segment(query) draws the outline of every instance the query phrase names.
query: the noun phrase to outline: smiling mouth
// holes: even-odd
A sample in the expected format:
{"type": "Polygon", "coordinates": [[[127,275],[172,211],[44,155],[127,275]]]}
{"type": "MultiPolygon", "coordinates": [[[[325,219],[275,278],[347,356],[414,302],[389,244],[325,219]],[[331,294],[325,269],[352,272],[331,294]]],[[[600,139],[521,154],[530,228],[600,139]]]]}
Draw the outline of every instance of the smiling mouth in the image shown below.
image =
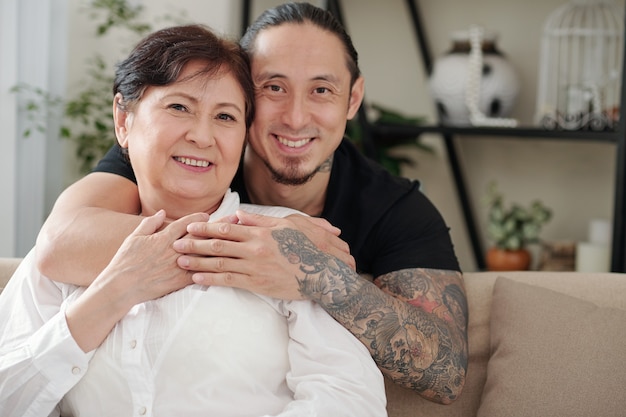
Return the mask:
{"type": "Polygon", "coordinates": [[[288,140],[280,136],[276,135],[277,140],[283,145],[284,145],[291,148],[299,148],[304,146],[311,142],[311,138],[296,140],[298,141],[288,140]]]}
{"type": "Polygon", "coordinates": [[[183,164],[195,167],[202,167],[206,168],[212,164],[208,161],[204,160],[198,160],[190,158],[178,157],[174,157],[173,159],[183,164]]]}

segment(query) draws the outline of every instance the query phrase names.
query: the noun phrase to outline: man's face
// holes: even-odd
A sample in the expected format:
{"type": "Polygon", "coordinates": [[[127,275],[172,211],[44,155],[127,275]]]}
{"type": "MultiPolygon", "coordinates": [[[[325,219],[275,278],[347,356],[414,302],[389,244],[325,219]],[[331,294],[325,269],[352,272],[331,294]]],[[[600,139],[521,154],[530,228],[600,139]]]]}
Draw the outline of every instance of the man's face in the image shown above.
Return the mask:
{"type": "Polygon", "coordinates": [[[254,157],[258,157],[272,173],[275,181],[285,184],[297,185],[307,182],[331,156],[342,140],[347,120],[356,114],[363,96],[363,78],[358,79],[351,91],[345,49],[337,36],[307,22],[306,24],[285,24],[260,31],[255,42],[252,63],[252,75],[256,89],[256,114],[250,133],[249,141],[254,157]]]}

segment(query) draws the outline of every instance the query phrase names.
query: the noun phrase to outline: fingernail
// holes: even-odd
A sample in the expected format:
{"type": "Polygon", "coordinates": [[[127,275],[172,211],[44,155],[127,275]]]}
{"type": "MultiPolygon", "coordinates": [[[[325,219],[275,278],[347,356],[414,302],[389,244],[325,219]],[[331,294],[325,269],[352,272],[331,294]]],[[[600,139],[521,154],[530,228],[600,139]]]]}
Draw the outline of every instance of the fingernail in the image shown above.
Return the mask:
{"type": "Polygon", "coordinates": [[[189,267],[190,263],[188,257],[184,256],[180,256],[177,262],[180,267],[185,268],[189,267]]]}

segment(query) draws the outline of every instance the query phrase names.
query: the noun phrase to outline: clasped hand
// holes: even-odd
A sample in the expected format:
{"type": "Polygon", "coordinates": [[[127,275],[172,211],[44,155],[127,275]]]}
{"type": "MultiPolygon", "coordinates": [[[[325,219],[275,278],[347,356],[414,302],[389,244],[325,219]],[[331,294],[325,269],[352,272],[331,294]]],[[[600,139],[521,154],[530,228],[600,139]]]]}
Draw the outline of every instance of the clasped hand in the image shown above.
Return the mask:
{"type": "Polygon", "coordinates": [[[173,248],[183,255],[178,258],[178,265],[185,270],[194,271],[192,278],[195,283],[206,285],[217,285],[243,288],[253,292],[283,299],[302,299],[296,277],[300,273],[298,265],[291,262],[281,254],[279,246],[271,233],[276,230],[290,229],[302,232],[319,250],[337,258],[355,270],[355,262],[349,251],[349,245],[339,238],[340,231],[324,219],[308,217],[301,215],[292,215],[285,218],[277,218],[237,211],[236,215],[230,216],[214,223],[198,222],[190,224],[187,229],[189,235],[174,242],[173,248]]]}

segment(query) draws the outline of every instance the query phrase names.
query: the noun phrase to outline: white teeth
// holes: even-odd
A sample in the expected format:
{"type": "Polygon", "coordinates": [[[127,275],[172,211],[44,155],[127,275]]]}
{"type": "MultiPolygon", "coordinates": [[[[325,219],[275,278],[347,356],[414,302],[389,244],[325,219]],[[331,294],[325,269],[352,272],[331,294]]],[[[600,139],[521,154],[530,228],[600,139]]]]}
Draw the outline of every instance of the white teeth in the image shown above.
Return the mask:
{"type": "Polygon", "coordinates": [[[202,161],[189,158],[178,157],[174,157],[174,159],[186,165],[188,165],[198,167],[208,167],[211,163],[207,161],[202,161]]]}
{"type": "Polygon", "coordinates": [[[310,139],[303,139],[296,141],[291,141],[284,138],[280,136],[277,136],[278,141],[282,144],[289,147],[294,148],[298,148],[303,146],[307,144],[312,140],[310,139]]]}

